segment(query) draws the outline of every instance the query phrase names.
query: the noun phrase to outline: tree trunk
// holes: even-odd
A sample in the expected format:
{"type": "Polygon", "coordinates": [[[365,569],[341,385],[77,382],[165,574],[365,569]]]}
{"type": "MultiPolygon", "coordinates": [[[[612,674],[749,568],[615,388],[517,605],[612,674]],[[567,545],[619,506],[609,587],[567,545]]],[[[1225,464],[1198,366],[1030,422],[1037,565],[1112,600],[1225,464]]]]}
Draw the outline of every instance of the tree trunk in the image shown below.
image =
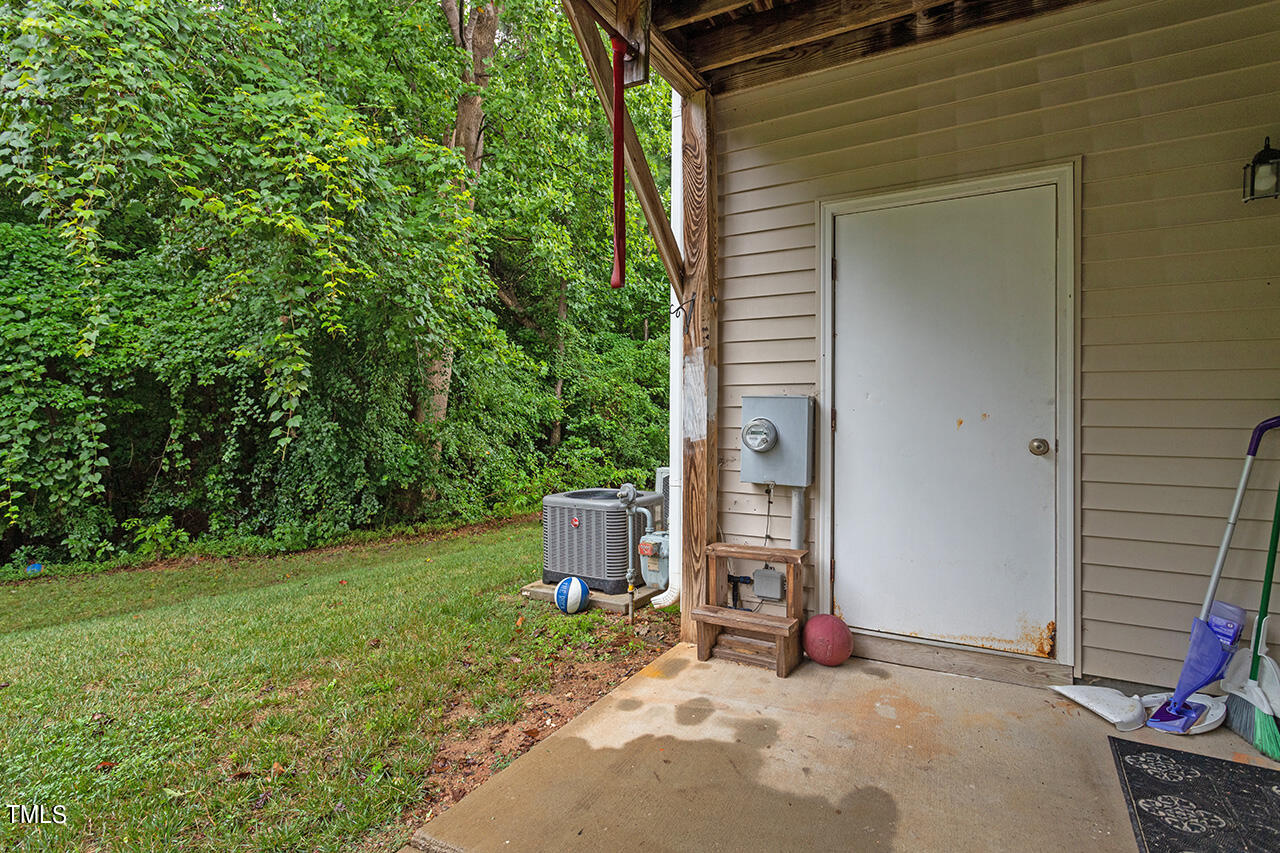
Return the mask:
{"type": "MultiPolygon", "coordinates": [[[[490,0],[473,7],[465,22],[458,0],[441,0],[441,6],[451,31],[455,46],[467,52],[471,58],[470,68],[463,71],[461,77],[463,84],[474,84],[482,90],[488,86],[490,76],[487,69],[495,51],[498,13],[497,5],[490,0]]],[[[485,117],[482,92],[461,95],[457,104],[456,119],[450,147],[461,148],[467,165],[478,175],[483,163],[485,117]]]]}
{"type": "MultiPolygon", "coordinates": [[[[440,0],[455,46],[471,54],[470,68],[463,71],[461,77],[463,84],[474,84],[482,90],[487,87],[490,77],[487,69],[495,53],[498,12],[496,4],[490,0],[473,7],[465,22],[459,0],[440,0]]],[[[461,148],[467,165],[474,174],[478,174],[483,164],[485,117],[482,94],[472,92],[460,96],[457,106],[455,124],[450,142],[451,147],[461,148]]],[[[434,424],[442,421],[447,414],[454,353],[452,347],[446,347],[443,353],[428,367],[425,384],[430,394],[429,400],[420,394],[414,405],[413,416],[416,422],[425,423],[428,416],[434,424]]]]}
{"type": "MultiPolygon", "coordinates": [[[[420,374],[420,384],[413,390],[411,416],[415,423],[421,425],[427,423],[438,424],[446,418],[454,354],[452,347],[447,347],[441,357],[430,363],[420,374]]],[[[433,501],[438,497],[434,489],[405,490],[398,500],[401,514],[412,517],[417,515],[423,500],[433,501]]],[[[438,463],[442,449],[442,441],[438,438],[432,445],[433,459],[438,463]]]]}
{"type": "Polygon", "coordinates": [[[412,419],[419,424],[425,424],[429,419],[433,424],[443,420],[447,413],[448,400],[454,354],[452,347],[447,347],[441,357],[430,364],[421,374],[422,385],[428,393],[419,392],[415,394],[412,409],[412,419]]]}
{"type": "Polygon", "coordinates": [[[445,419],[447,412],[454,354],[453,347],[447,347],[441,357],[430,366],[427,378],[427,386],[431,391],[431,397],[429,403],[429,414],[432,421],[438,423],[445,419]]]}

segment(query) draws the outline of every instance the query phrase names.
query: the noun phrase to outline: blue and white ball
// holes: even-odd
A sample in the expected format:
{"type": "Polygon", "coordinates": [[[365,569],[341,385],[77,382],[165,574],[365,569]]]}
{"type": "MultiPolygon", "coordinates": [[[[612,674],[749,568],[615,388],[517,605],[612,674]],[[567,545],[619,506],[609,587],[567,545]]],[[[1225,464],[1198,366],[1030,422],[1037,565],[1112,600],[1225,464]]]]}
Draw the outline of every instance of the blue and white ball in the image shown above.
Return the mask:
{"type": "Polygon", "coordinates": [[[558,608],[565,614],[574,614],[586,609],[589,601],[590,591],[586,584],[582,579],[575,577],[569,577],[560,581],[555,591],[555,602],[558,608]]]}

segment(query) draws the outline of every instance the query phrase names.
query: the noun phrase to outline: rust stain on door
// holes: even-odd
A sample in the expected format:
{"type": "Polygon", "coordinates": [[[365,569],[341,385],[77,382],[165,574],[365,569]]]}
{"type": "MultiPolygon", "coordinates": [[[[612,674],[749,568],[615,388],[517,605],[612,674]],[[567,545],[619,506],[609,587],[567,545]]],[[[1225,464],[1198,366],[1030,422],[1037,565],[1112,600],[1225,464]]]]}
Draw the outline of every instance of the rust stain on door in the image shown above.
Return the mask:
{"type": "Polygon", "coordinates": [[[1043,629],[1032,637],[1035,654],[1041,657],[1050,658],[1054,656],[1056,645],[1056,621],[1050,620],[1043,629]]]}
{"type": "Polygon", "coordinates": [[[998,651],[1039,657],[1048,659],[1053,658],[1056,650],[1056,622],[1052,620],[1042,626],[1022,617],[1018,635],[1012,638],[990,635],[938,635],[912,632],[911,636],[921,636],[946,642],[998,651]]]}

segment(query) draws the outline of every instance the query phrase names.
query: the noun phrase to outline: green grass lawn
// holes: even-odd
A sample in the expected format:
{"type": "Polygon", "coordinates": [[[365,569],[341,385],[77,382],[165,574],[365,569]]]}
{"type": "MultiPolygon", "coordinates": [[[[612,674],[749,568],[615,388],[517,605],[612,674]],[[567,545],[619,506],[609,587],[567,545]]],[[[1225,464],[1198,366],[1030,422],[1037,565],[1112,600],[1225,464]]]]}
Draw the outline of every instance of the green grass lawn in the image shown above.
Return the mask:
{"type": "Polygon", "coordinates": [[[341,850],[396,821],[406,807],[430,795],[429,770],[437,744],[463,727],[518,718],[524,691],[546,685],[551,667],[544,663],[567,646],[585,655],[607,655],[623,629],[594,612],[568,620],[544,605],[522,604],[517,588],[539,575],[541,538],[538,525],[525,522],[474,535],[241,561],[210,560],[170,568],[0,585],[0,757],[0,803],[64,805],[68,823],[37,828],[9,824],[7,808],[0,815],[0,850],[341,850]],[[479,715],[459,723],[446,721],[447,703],[465,698],[479,715]]]}

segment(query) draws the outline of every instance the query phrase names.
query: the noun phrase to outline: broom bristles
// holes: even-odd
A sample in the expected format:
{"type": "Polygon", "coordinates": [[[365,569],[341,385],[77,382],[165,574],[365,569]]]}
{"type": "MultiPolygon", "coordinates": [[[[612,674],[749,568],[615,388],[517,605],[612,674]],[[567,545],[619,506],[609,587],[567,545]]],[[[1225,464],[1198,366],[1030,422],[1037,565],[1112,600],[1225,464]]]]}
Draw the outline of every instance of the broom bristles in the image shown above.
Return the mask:
{"type": "Polygon", "coordinates": [[[1256,713],[1259,709],[1243,697],[1233,694],[1227,694],[1227,712],[1226,723],[1228,727],[1250,743],[1254,742],[1256,725],[1256,713]]]}
{"type": "Polygon", "coordinates": [[[1255,707],[1254,722],[1255,733],[1252,741],[1256,748],[1265,755],[1276,760],[1280,760],[1280,731],[1273,716],[1255,707]]]}
{"type": "Polygon", "coordinates": [[[1265,755],[1275,760],[1280,760],[1280,727],[1269,713],[1255,706],[1247,700],[1234,694],[1228,694],[1226,723],[1229,728],[1234,731],[1265,755]]]}

